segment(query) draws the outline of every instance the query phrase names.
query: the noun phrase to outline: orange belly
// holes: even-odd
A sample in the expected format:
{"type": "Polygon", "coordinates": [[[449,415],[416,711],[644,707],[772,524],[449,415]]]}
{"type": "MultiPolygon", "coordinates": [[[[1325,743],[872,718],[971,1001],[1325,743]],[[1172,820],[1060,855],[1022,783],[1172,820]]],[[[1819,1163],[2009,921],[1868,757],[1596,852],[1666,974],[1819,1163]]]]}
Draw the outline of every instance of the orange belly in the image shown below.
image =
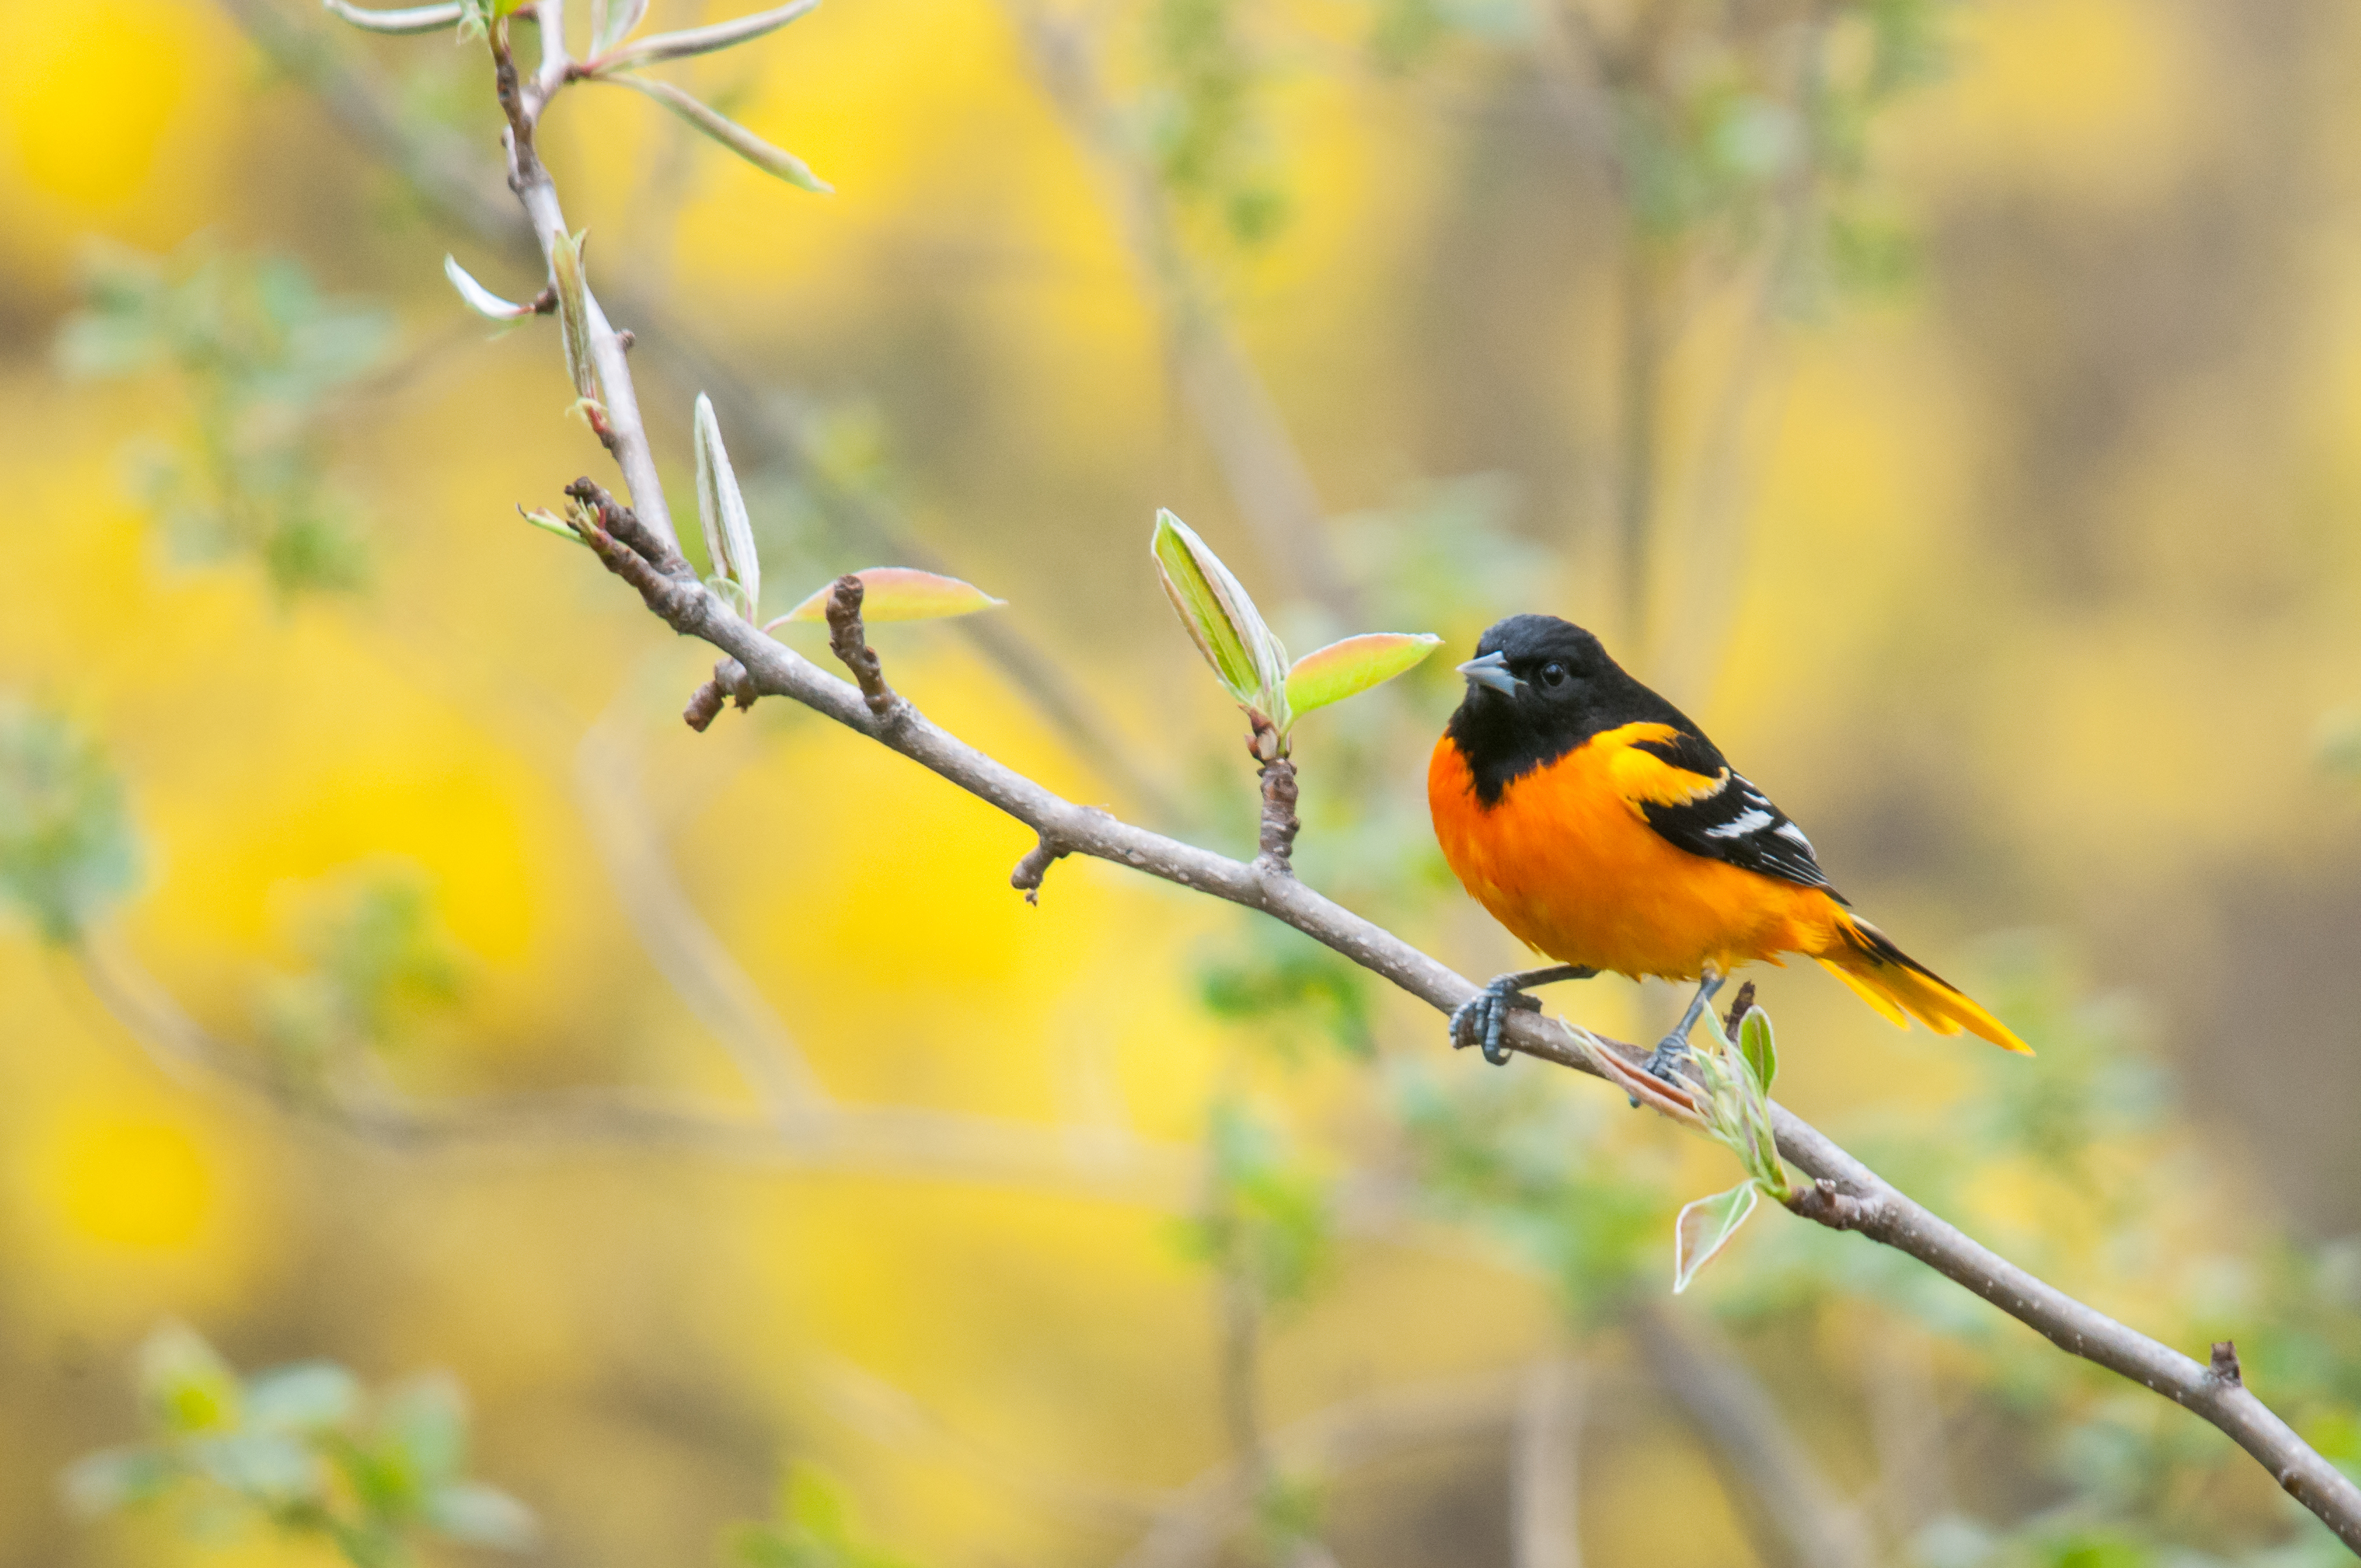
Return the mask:
{"type": "Polygon", "coordinates": [[[1525,944],[1558,961],[1639,976],[1695,980],[1708,964],[1720,972],[1784,952],[1816,953],[1829,948],[1839,908],[1825,894],[1689,853],[1657,835],[1607,774],[1606,758],[1624,739],[1611,733],[1514,781],[1489,808],[1477,798],[1466,762],[1447,735],[1436,748],[1430,763],[1429,794],[1433,824],[1446,861],[1467,891],[1525,944]]]}

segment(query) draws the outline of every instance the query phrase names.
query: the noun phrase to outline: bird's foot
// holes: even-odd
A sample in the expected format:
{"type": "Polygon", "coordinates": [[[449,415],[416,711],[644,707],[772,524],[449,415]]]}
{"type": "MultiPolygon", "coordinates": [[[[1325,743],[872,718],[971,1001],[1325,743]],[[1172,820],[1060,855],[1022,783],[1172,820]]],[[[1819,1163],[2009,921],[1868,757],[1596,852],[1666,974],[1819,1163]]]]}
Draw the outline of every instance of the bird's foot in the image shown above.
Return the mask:
{"type": "Polygon", "coordinates": [[[1685,1033],[1675,1032],[1660,1041],[1646,1062],[1644,1071],[1671,1086],[1684,1087],[1685,1076],[1680,1069],[1692,1058],[1693,1051],[1685,1033]]]}
{"type": "Polygon", "coordinates": [[[1486,1060],[1494,1065],[1506,1065],[1509,1053],[1502,1038],[1508,1015],[1512,1011],[1541,1011],[1541,1002],[1519,989],[1520,975],[1497,976],[1485,990],[1453,1012],[1449,1026],[1454,1049],[1478,1045],[1486,1060]]]}
{"type": "MultiPolygon", "coordinates": [[[[1643,1066],[1643,1071],[1675,1088],[1686,1088],[1688,1084],[1680,1068],[1692,1058],[1692,1050],[1684,1034],[1675,1032],[1660,1041],[1643,1066]]],[[[1640,1097],[1635,1093],[1627,1095],[1631,1107],[1638,1108],[1640,1097]]]]}

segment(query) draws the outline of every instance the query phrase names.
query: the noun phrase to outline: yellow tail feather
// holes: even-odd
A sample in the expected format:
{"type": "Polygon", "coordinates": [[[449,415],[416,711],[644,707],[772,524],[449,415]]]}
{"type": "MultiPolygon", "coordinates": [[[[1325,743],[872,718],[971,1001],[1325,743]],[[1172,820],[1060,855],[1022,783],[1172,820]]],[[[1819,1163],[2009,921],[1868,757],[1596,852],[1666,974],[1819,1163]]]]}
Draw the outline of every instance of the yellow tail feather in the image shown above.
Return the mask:
{"type": "Polygon", "coordinates": [[[1831,950],[1812,955],[1880,1014],[1901,1027],[1912,1017],[1939,1035],[1957,1035],[1964,1030],[2013,1052],[2031,1055],[2031,1048],[1978,1003],[1904,953],[1874,927],[1848,916],[1840,916],[1834,926],[1831,950]]]}

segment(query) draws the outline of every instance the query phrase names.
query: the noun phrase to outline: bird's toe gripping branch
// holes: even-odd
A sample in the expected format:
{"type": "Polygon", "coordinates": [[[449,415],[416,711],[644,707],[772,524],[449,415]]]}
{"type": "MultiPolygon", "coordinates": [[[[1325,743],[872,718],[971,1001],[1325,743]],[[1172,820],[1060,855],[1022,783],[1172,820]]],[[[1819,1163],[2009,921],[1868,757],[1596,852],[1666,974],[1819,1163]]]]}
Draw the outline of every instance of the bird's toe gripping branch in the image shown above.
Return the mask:
{"type": "Polygon", "coordinates": [[[1478,1045],[1487,1062],[1504,1066],[1510,1055],[1502,1038],[1508,1014],[1513,1011],[1541,1011],[1541,1001],[1517,988],[1518,976],[1507,975],[1496,978],[1484,991],[1457,1008],[1451,1016],[1449,1027],[1454,1049],[1478,1045]]]}
{"type": "Polygon", "coordinates": [[[1586,966],[1560,964],[1495,976],[1483,992],[1454,1011],[1449,1025],[1452,1044],[1455,1050],[1480,1044],[1486,1060],[1496,1066],[1506,1064],[1509,1052],[1503,1037],[1508,1014],[1516,1011],[1540,1011],[1540,1001],[1524,993],[1527,987],[1595,977],[1598,970],[1586,966]]]}

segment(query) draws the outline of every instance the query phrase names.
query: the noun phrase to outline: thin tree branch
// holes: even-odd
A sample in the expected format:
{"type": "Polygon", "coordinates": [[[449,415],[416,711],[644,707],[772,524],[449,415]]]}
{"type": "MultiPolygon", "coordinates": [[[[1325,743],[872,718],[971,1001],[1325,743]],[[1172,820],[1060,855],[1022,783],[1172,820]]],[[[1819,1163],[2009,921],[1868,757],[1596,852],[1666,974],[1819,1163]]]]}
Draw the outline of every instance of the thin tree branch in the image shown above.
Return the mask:
{"type": "Polygon", "coordinates": [[[1704,1324],[1682,1322],[1662,1303],[1645,1301],[1628,1317],[1635,1341],[1654,1376],[1698,1436],[1725,1478],[1725,1487],[1767,1568],[1875,1568],[1876,1555],[1860,1517],[1832,1487],[1796,1443],[1766,1392],[1729,1348],[1711,1343],[1704,1324]]]}
{"type": "Polygon", "coordinates": [[[401,1153],[503,1154],[541,1146],[624,1153],[687,1153],[751,1166],[939,1178],[1136,1202],[1175,1213],[1186,1211],[1202,1177],[1197,1151],[1103,1128],[1064,1128],[901,1107],[813,1106],[769,1122],[729,1114],[678,1098],[618,1089],[592,1089],[420,1102],[392,1092],[338,1085],[300,1087],[273,1073],[259,1056],[220,1038],[189,1017],[163,987],[110,941],[90,936],[71,954],[92,993],[150,1058],[177,1080],[222,1082],[274,1113],[308,1120],[366,1145],[401,1153]]]}
{"type": "MultiPolygon", "coordinates": [[[[1272,1462],[1287,1468],[1330,1475],[1407,1446],[1499,1431],[1512,1421],[1533,1368],[1517,1367],[1499,1372],[1389,1389],[1332,1406],[1271,1432],[1266,1447],[1272,1462]]],[[[1235,1459],[1209,1469],[1175,1493],[1155,1525],[1119,1563],[1116,1568],[1199,1568],[1217,1562],[1225,1536],[1256,1497],[1257,1477],[1235,1459]]]]}
{"type": "Polygon", "coordinates": [[[1579,1448],[1586,1393],[1584,1367],[1564,1360],[1550,1360],[1532,1368],[1518,1401],[1513,1431],[1510,1497],[1513,1568],[1581,1568],[1582,1557],[1579,1537],[1579,1448]]]}
{"type": "Polygon", "coordinates": [[[639,791],[636,763],[620,735],[620,721],[610,713],[585,733],[577,752],[577,793],[588,828],[635,935],[675,992],[723,1047],[775,1123],[787,1127],[801,1112],[831,1104],[829,1097],[777,1014],[686,897],[651,828],[652,815],[639,791]]]}

